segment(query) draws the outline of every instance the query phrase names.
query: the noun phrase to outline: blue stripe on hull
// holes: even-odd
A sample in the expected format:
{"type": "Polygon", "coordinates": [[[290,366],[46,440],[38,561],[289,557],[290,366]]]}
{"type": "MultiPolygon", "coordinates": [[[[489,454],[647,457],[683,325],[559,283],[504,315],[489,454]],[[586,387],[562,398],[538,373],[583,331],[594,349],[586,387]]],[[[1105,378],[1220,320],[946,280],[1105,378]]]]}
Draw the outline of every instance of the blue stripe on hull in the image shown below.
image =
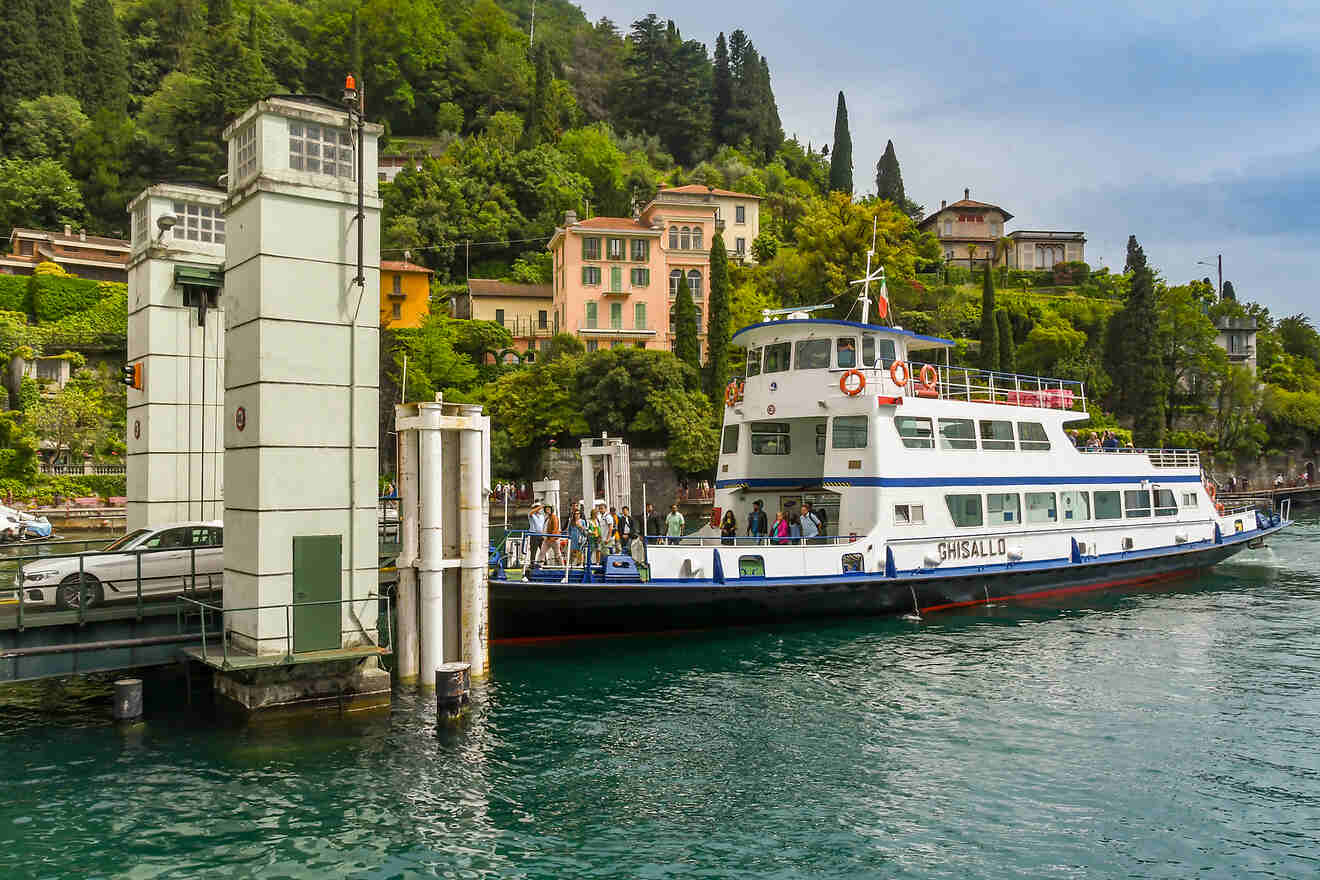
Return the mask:
{"type": "Polygon", "coordinates": [[[1163,483],[1200,483],[1199,475],[1147,475],[1141,476],[1031,476],[1009,477],[879,477],[813,476],[794,478],[753,478],[716,480],[716,488],[742,487],[753,488],[792,488],[825,484],[843,484],[856,487],[956,487],[1036,485],[1134,484],[1143,481],[1163,483]]]}

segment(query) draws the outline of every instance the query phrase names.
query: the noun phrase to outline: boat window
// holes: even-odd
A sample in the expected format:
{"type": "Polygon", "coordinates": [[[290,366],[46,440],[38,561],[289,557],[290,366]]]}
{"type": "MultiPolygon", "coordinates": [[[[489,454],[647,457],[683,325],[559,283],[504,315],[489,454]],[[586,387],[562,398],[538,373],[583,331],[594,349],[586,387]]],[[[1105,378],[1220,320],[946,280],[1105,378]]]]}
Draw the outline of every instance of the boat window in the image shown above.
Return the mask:
{"type": "Polygon", "coordinates": [[[755,556],[749,555],[739,557],[738,568],[740,578],[765,577],[764,557],[757,555],[755,556]]]}
{"type": "Polygon", "coordinates": [[[896,416],[894,420],[895,425],[905,447],[920,449],[930,449],[934,447],[932,423],[931,418],[900,416],[896,416]]]}
{"type": "Polygon", "coordinates": [[[726,426],[723,433],[722,454],[729,454],[737,452],[739,437],[739,427],[737,424],[726,426]]]}
{"type": "Polygon", "coordinates": [[[1028,492],[1026,496],[1026,522],[1032,523],[1057,522],[1057,509],[1055,505],[1055,493],[1051,492],[1038,493],[1028,492]]]}
{"type": "Polygon", "coordinates": [[[968,495],[947,495],[944,497],[955,527],[978,527],[983,525],[981,501],[981,496],[973,493],[968,495]]]}
{"type": "Polygon", "coordinates": [[[796,342],[795,362],[797,370],[829,368],[830,362],[830,341],[826,339],[809,339],[796,342]]]}
{"type": "Polygon", "coordinates": [[[1060,493],[1060,504],[1063,521],[1084,521],[1090,519],[1090,502],[1088,493],[1084,491],[1065,491],[1060,493]]]}
{"type": "Polygon", "coordinates": [[[761,361],[762,349],[758,348],[748,350],[746,373],[748,377],[759,375],[761,371],[761,361]]]}
{"type": "Polygon", "coordinates": [[[790,453],[789,423],[767,422],[757,422],[751,424],[751,450],[753,454],[764,455],[786,455],[790,453]]]}
{"type": "Polygon", "coordinates": [[[974,423],[969,419],[939,419],[940,445],[941,449],[976,449],[977,445],[974,423]]]}
{"type": "Polygon", "coordinates": [[[868,441],[868,430],[869,416],[845,416],[835,417],[833,421],[833,435],[832,444],[834,449],[863,449],[867,447],[868,441]]]}
{"type": "Polygon", "coordinates": [[[764,373],[770,373],[786,371],[790,369],[790,359],[791,343],[785,342],[768,345],[764,348],[764,373]]]}
{"type": "Polygon", "coordinates": [[[1046,432],[1042,424],[1031,422],[1018,422],[1017,426],[1021,449],[1025,451],[1046,451],[1050,449],[1050,443],[1046,432]]]}
{"type": "Polygon", "coordinates": [[[876,339],[872,336],[864,336],[862,342],[862,362],[863,366],[870,367],[874,366],[876,354],[876,339]]]}
{"type": "Polygon", "coordinates": [[[845,573],[859,573],[864,571],[864,563],[862,554],[856,553],[851,553],[842,555],[842,571],[845,573]]]}
{"type": "Polygon", "coordinates": [[[924,525],[924,505],[908,504],[894,505],[894,521],[896,525],[924,525]]]}
{"type": "Polygon", "coordinates": [[[826,426],[823,422],[815,426],[815,435],[816,453],[823,456],[826,452],[826,426]]]}
{"type": "Polygon", "coordinates": [[[1014,437],[1012,423],[1008,421],[992,420],[980,420],[980,434],[982,442],[982,448],[988,450],[1014,450],[1014,437]]]}
{"type": "Polygon", "coordinates": [[[1178,512],[1178,508],[1173,491],[1165,489],[1155,489],[1155,516],[1175,516],[1178,512]]]}
{"type": "Polygon", "coordinates": [[[990,525],[997,525],[1007,523],[1021,523],[1020,500],[1016,493],[995,493],[987,495],[986,500],[987,520],[990,525]]]}
{"type": "Polygon", "coordinates": [[[1194,508],[1198,507],[1196,493],[1194,492],[1187,492],[1182,494],[1182,507],[1187,508],[1194,508]]]}
{"type": "Polygon", "coordinates": [[[894,340],[890,339],[877,339],[879,359],[879,366],[886,368],[890,367],[896,359],[896,348],[894,340]]]}
{"type": "Polygon", "coordinates": [[[836,365],[840,368],[852,368],[856,366],[856,340],[852,337],[841,337],[836,340],[836,365]]]}
{"type": "Polygon", "coordinates": [[[1121,497],[1119,491],[1095,491],[1094,498],[1095,519],[1100,520],[1117,519],[1122,517],[1121,497]]]}
{"type": "Polygon", "coordinates": [[[1130,518],[1149,517],[1151,512],[1150,507],[1150,493],[1146,490],[1128,490],[1123,493],[1126,516],[1130,518]]]}

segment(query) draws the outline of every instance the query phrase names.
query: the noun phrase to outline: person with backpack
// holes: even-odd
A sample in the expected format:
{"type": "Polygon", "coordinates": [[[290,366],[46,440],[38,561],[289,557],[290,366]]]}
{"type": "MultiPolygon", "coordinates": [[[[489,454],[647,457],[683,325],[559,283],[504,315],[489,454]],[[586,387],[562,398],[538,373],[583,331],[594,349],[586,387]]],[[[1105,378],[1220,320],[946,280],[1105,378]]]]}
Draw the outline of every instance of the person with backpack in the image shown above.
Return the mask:
{"type": "Polygon", "coordinates": [[[753,504],[753,509],[748,515],[746,532],[748,537],[763,538],[768,535],[768,522],[761,500],[755,500],[753,504]]]}
{"type": "Polygon", "coordinates": [[[806,520],[810,519],[814,533],[815,540],[808,543],[825,543],[824,538],[826,530],[826,515],[824,511],[815,509],[810,501],[804,501],[803,506],[803,526],[804,536],[808,535],[808,525],[806,520]]]}

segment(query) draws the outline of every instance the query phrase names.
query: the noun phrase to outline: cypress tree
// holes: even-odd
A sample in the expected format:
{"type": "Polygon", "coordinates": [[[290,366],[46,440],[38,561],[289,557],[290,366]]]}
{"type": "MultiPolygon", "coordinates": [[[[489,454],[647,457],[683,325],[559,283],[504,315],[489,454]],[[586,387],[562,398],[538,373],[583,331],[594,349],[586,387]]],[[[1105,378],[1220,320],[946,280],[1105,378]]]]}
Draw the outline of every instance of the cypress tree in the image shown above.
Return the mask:
{"type": "Polygon", "coordinates": [[[715,49],[712,88],[712,131],[713,139],[716,144],[732,144],[730,128],[731,114],[733,102],[733,84],[728,50],[724,34],[720,32],[717,38],[715,49]]]}
{"type": "Polygon", "coordinates": [[[1125,264],[1124,271],[1126,275],[1135,272],[1139,267],[1143,268],[1147,265],[1143,250],[1134,235],[1130,235],[1127,243],[1125,264]]]}
{"type": "Polygon", "coordinates": [[[829,190],[844,192],[851,196],[854,190],[853,181],[852,146],[848,123],[847,109],[844,94],[841,90],[838,95],[829,179],[829,190]]]}
{"type": "Polygon", "coordinates": [[[1236,294],[1233,285],[1231,281],[1225,281],[1223,284],[1222,298],[1225,300],[1236,301],[1236,294]]]}
{"type": "MultiPolygon", "coordinates": [[[[1125,379],[1127,386],[1125,396],[1133,414],[1134,444],[1140,447],[1157,448],[1162,446],[1165,428],[1166,378],[1160,349],[1150,338],[1159,321],[1154,275],[1146,263],[1144,255],[1137,245],[1128,303],[1126,307],[1128,328],[1142,328],[1143,332],[1127,350],[1128,362],[1125,379]]],[[[1116,385],[1121,377],[1114,376],[1116,385]]]]}
{"type": "Polygon", "coordinates": [[[729,287],[727,251],[721,234],[716,232],[712,240],[710,259],[707,343],[708,385],[711,396],[719,406],[729,376],[728,358],[727,353],[730,334],[730,320],[729,287]]]}
{"type": "Polygon", "coordinates": [[[995,314],[995,292],[993,278],[988,262],[984,270],[983,286],[981,331],[980,335],[981,347],[981,361],[983,369],[991,371],[1000,370],[999,341],[999,331],[995,314]]]}
{"type": "Polygon", "coordinates": [[[700,373],[700,348],[695,307],[685,276],[681,276],[679,281],[674,310],[674,331],[675,336],[674,353],[678,359],[688,364],[700,373]]]}
{"type": "Polygon", "coordinates": [[[54,75],[49,69],[49,54],[45,50],[40,34],[36,0],[7,0],[3,6],[6,29],[0,44],[0,126],[7,123],[10,110],[20,101],[45,94],[42,77],[54,75]]]}
{"type": "Polygon", "coordinates": [[[996,309],[995,316],[998,334],[998,340],[999,368],[1001,372],[1010,373],[1016,373],[1016,364],[1015,343],[1013,338],[1012,325],[1008,312],[1004,309],[996,309]]]}
{"type": "Polygon", "coordinates": [[[128,56],[110,0],[85,0],[80,10],[80,25],[85,61],[80,98],[85,112],[91,116],[103,108],[120,115],[126,112],[129,97],[128,56]]]}
{"type": "Polygon", "coordinates": [[[761,70],[759,80],[761,95],[762,116],[756,145],[766,157],[772,157],[783,143],[784,137],[782,122],[777,109],[777,105],[770,82],[770,75],[767,58],[761,55],[760,62],[761,70]]]}
{"type": "Polygon", "coordinates": [[[41,24],[42,37],[51,56],[51,66],[58,76],[43,87],[46,94],[79,94],[83,75],[83,51],[77,20],[70,0],[38,0],[37,7],[38,20],[41,24]]]}
{"type": "Polygon", "coordinates": [[[543,43],[537,45],[534,51],[534,66],[535,74],[533,94],[525,114],[523,135],[518,148],[526,150],[534,147],[543,141],[551,139],[552,133],[546,130],[549,122],[548,115],[549,94],[553,79],[547,45],[543,43]]]}
{"type": "Polygon", "coordinates": [[[882,156],[877,164],[876,175],[877,197],[891,202],[902,210],[906,202],[906,198],[899,165],[893,143],[890,139],[882,156]]]}

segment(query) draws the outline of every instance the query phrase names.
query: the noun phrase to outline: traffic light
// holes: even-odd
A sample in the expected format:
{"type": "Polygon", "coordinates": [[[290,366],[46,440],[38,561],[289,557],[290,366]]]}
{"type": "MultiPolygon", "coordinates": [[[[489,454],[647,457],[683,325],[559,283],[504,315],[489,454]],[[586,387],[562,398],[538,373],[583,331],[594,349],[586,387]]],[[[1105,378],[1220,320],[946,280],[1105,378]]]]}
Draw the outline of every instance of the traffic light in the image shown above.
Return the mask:
{"type": "Polygon", "coordinates": [[[122,368],[121,381],[127,386],[139,390],[143,389],[142,374],[142,363],[124,364],[122,368]]]}

